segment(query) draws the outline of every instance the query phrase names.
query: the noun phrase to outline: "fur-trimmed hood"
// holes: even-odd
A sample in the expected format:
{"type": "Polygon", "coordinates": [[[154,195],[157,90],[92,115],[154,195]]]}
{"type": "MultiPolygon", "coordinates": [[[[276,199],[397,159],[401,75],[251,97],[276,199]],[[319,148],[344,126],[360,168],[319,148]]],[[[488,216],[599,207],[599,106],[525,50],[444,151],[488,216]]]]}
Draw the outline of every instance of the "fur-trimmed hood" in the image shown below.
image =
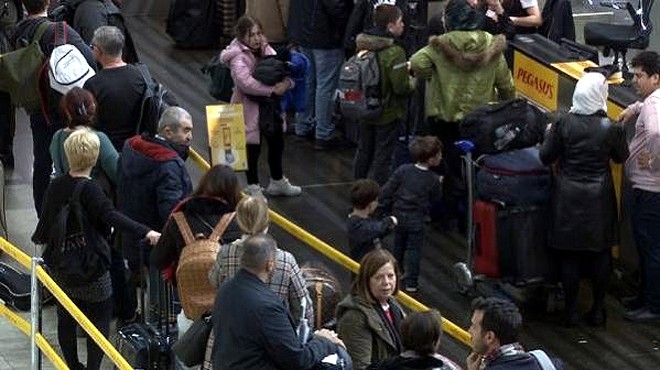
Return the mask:
{"type": "Polygon", "coordinates": [[[464,70],[472,70],[489,64],[500,56],[507,47],[506,39],[504,35],[498,35],[494,36],[485,32],[479,31],[454,31],[438,36],[432,36],[429,40],[429,45],[433,47],[446,56],[455,65],[464,70]]]}
{"type": "Polygon", "coordinates": [[[386,48],[394,44],[394,40],[393,38],[376,35],[365,33],[360,33],[356,38],[356,50],[363,50],[378,51],[386,48]]]}

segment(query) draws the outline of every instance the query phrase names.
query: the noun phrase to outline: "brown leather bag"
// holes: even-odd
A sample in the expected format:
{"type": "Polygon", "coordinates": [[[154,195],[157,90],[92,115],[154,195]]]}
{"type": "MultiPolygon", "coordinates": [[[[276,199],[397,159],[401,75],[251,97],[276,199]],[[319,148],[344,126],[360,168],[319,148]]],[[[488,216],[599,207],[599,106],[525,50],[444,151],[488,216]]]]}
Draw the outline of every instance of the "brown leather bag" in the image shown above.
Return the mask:
{"type": "Polygon", "coordinates": [[[315,315],[313,326],[313,330],[330,327],[334,326],[335,320],[335,313],[337,305],[342,298],[341,286],[336,278],[328,272],[323,269],[305,266],[300,268],[306,283],[306,287],[310,295],[315,315]]]}
{"type": "Polygon", "coordinates": [[[219,240],[234,216],[235,212],[224,214],[207,239],[202,235],[194,236],[191,229],[182,212],[177,212],[172,215],[182,235],[185,245],[180,256],[176,272],[177,286],[182,306],[186,317],[194,321],[205,313],[211,311],[217,291],[208,281],[208,274],[215,262],[220,247],[219,240]]]}

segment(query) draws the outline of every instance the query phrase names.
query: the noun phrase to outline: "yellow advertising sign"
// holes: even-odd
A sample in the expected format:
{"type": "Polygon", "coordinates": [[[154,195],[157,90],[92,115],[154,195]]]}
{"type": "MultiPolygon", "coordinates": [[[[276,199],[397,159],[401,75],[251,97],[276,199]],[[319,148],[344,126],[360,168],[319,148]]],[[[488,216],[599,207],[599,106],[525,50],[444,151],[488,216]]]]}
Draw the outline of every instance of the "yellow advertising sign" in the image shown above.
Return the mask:
{"type": "Polygon", "coordinates": [[[557,111],[558,91],[558,73],[555,71],[530,58],[518,51],[514,52],[514,67],[513,71],[514,83],[517,91],[544,108],[551,111],[557,111]]]}
{"type": "MultiPolygon", "coordinates": [[[[555,63],[551,64],[554,67],[576,80],[578,80],[582,77],[584,73],[584,69],[588,67],[598,67],[595,63],[589,60],[586,61],[568,62],[555,63]]],[[[612,78],[607,79],[608,84],[619,84],[624,82],[624,79],[622,77],[616,78],[610,77],[612,78]]]]}
{"type": "Polygon", "coordinates": [[[230,166],[236,171],[242,171],[247,169],[246,141],[245,134],[245,127],[243,113],[243,108],[241,104],[225,104],[219,105],[206,106],[207,126],[208,130],[209,146],[211,150],[211,165],[222,164],[230,166]]]}

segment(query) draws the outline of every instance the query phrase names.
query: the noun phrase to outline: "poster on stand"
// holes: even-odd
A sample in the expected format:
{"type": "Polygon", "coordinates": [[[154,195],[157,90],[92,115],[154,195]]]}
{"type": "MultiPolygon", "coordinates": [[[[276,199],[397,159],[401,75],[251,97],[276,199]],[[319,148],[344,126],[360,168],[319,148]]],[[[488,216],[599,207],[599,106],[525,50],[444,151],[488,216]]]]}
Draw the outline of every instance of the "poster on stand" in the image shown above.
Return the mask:
{"type": "Polygon", "coordinates": [[[241,104],[223,104],[206,106],[206,113],[209,143],[211,155],[211,165],[223,164],[231,167],[236,171],[243,171],[247,170],[246,140],[245,135],[245,129],[243,113],[243,108],[241,104]]]}

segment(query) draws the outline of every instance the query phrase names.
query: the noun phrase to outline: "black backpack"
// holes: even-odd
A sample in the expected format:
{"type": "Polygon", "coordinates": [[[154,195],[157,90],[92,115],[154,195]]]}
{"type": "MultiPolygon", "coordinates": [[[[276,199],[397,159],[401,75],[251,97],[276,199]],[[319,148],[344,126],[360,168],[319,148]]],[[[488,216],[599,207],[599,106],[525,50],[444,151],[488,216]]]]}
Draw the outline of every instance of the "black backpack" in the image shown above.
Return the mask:
{"type": "Polygon", "coordinates": [[[89,218],[80,201],[80,194],[90,180],[83,180],[76,183],[72,194],[68,201],[58,213],[51,226],[47,245],[43,254],[44,261],[49,270],[58,281],[68,286],[81,286],[95,281],[108,271],[110,264],[110,250],[106,239],[90,222],[89,218]]]}
{"type": "Polygon", "coordinates": [[[233,93],[234,83],[233,79],[231,75],[231,70],[224,64],[220,60],[219,55],[215,55],[201,70],[203,74],[208,75],[210,79],[209,84],[209,94],[216,99],[223,102],[229,102],[233,93]]]}
{"type": "Polygon", "coordinates": [[[147,66],[141,63],[134,64],[141,73],[146,85],[141,104],[140,115],[136,131],[136,134],[148,133],[152,135],[156,134],[158,127],[158,123],[161,116],[165,109],[171,106],[177,106],[176,102],[168,90],[162,84],[155,81],[151,75],[147,66]]]}
{"type": "Polygon", "coordinates": [[[523,98],[511,100],[479,107],[465,117],[459,126],[461,138],[472,141],[476,147],[476,151],[481,154],[488,154],[497,153],[534,146],[542,141],[546,126],[550,121],[547,115],[523,98]]]}

